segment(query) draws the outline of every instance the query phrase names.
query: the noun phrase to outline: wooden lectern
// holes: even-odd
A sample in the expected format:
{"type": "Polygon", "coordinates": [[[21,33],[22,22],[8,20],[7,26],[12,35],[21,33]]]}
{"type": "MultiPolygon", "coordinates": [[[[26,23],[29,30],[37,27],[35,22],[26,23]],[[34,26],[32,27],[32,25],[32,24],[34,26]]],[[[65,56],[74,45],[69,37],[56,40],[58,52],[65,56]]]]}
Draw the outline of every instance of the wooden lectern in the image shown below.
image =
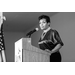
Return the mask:
{"type": "Polygon", "coordinates": [[[50,54],[49,53],[38,48],[31,45],[31,38],[22,38],[16,42],[15,43],[15,62],[49,62],[50,60],[50,54]]]}

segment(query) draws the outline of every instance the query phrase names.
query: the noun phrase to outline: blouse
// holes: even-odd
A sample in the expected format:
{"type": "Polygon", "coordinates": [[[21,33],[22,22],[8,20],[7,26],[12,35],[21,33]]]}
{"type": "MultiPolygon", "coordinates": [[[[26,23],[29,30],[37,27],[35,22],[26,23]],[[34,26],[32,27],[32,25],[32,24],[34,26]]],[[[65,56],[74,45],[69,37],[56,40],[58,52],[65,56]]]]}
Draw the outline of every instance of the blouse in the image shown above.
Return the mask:
{"type": "Polygon", "coordinates": [[[61,39],[59,34],[56,30],[50,29],[45,35],[42,39],[41,37],[38,43],[40,48],[40,49],[45,50],[45,49],[49,49],[51,51],[57,44],[61,44],[62,47],[64,45],[61,39]]]}

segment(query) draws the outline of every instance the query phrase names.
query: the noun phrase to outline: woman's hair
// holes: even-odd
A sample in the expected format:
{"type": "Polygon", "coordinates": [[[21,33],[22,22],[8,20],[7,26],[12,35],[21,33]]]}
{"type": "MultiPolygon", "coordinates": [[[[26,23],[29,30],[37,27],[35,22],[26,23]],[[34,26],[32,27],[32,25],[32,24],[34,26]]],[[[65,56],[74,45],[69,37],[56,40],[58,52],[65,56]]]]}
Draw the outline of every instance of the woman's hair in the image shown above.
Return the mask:
{"type": "Polygon", "coordinates": [[[40,15],[38,19],[40,20],[43,19],[46,19],[47,23],[51,22],[50,21],[50,17],[46,15],[41,15],[41,17],[40,15]]]}

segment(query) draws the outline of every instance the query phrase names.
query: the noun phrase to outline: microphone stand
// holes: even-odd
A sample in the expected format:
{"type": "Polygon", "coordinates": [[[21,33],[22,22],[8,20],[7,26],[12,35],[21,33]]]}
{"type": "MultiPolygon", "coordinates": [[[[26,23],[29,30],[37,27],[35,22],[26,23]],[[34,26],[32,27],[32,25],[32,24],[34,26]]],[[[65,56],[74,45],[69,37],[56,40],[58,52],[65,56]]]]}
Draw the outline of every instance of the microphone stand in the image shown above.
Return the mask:
{"type": "Polygon", "coordinates": [[[25,35],[28,36],[30,38],[33,33],[39,30],[38,29],[37,27],[36,29],[35,29],[32,31],[31,31],[25,35]]]}
{"type": "Polygon", "coordinates": [[[30,38],[33,32],[33,31],[30,32],[25,35],[28,36],[30,38]]]}
{"type": "Polygon", "coordinates": [[[31,38],[31,35],[28,35],[29,38],[31,38]]]}
{"type": "Polygon", "coordinates": [[[31,35],[31,34],[30,35],[29,33],[25,35],[28,36],[30,39],[31,35]]]}

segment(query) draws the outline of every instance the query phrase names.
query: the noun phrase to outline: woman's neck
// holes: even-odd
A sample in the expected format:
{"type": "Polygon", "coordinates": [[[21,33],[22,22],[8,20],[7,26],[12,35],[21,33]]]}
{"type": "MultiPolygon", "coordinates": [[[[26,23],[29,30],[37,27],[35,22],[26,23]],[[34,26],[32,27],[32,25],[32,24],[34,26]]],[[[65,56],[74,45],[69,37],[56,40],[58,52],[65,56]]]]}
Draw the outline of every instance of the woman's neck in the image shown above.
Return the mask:
{"type": "Polygon", "coordinates": [[[50,27],[46,28],[48,29],[43,30],[43,32],[47,32],[52,28],[50,27]]]}

